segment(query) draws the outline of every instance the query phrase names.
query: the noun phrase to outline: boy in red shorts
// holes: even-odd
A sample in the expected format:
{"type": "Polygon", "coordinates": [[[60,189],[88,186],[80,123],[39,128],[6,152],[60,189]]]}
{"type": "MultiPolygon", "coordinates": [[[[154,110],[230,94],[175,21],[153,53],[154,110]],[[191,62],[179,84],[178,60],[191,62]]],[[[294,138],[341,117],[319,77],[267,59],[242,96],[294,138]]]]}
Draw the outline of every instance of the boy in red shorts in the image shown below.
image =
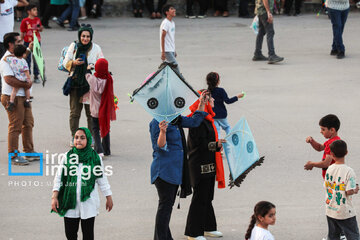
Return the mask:
{"type": "Polygon", "coordinates": [[[326,169],[335,162],[334,161],[330,153],[330,144],[335,141],[340,139],[337,132],[338,132],[340,125],[340,121],[336,115],[330,114],[320,119],[319,123],[321,131],[319,132],[328,140],[323,144],[321,144],[316,141],[310,136],[306,138],[306,142],[311,144],[312,147],[317,151],[324,151],[323,158],[322,156],[322,161],[316,162],[308,161],[304,166],[304,170],[312,170],[313,167],[322,168],[322,175],[325,180],[326,169]]]}
{"type": "MultiPolygon", "coordinates": [[[[21,35],[21,37],[24,41],[24,45],[28,47],[31,42],[33,42],[33,34],[35,33],[38,39],[39,43],[41,42],[41,38],[40,33],[43,29],[43,27],[40,20],[37,16],[38,16],[37,6],[33,4],[29,4],[26,8],[27,13],[28,17],[22,20],[20,27],[21,35]]],[[[39,71],[37,66],[34,62],[33,72],[34,76],[34,82],[36,83],[40,83],[39,75],[39,71]]],[[[31,68],[31,57],[30,53],[26,59],[29,67],[29,71],[31,68]]]]}

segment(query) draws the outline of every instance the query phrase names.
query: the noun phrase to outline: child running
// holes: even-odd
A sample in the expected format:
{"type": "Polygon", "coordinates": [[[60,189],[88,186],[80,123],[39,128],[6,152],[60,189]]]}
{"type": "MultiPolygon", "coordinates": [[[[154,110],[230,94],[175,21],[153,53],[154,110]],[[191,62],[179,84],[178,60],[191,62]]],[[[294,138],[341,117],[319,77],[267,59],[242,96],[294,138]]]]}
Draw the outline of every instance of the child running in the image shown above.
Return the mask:
{"type": "Polygon", "coordinates": [[[340,121],[337,116],[333,114],[329,114],[320,119],[319,123],[320,127],[320,133],[328,140],[323,144],[321,144],[316,141],[310,136],[306,138],[306,142],[311,144],[312,147],[317,151],[324,151],[323,158],[322,156],[322,161],[316,162],[308,161],[304,166],[304,170],[312,170],[313,167],[322,168],[322,175],[325,180],[325,175],[327,168],[335,162],[330,154],[330,144],[335,141],[341,139],[338,135],[338,131],[340,126],[340,121]]]}
{"type": "MultiPolygon", "coordinates": [[[[10,55],[4,58],[4,59],[10,66],[14,73],[16,78],[21,81],[26,82],[31,82],[28,64],[27,63],[25,59],[26,59],[26,50],[27,48],[23,45],[17,45],[14,49],[14,55],[10,55]]],[[[7,110],[11,112],[13,111],[15,107],[15,103],[14,103],[16,95],[19,89],[20,88],[13,88],[10,97],[10,101],[8,105],[7,110]]],[[[24,103],[24,107],[29,108],[30,108],[30,89],[24,89],[25,93],[26,100],[24,103]]]]}
{"type": "Polygon", "coordinates": [[[356,217],[356,213],[352,203],[352,195],[357,194],[359,190],[359,186],[356,183],[356,177],[353,169],[345,164],[345,156],[347,153],[347,146],[345,142],[341,140],[337,140],[330,144],[330,153],[335,162],[334,164],[330,166],[326,172],[325,184],[324,184],[326,191],[326,213],[328,225],[328,240],[337,240],[342,239],[340,235],[345,235],[347,240],[356,240],[360,239],[359,231],[356,217]]]}
{"type": "Polygon", "coordinates": [[[91,147],[91,143],[92,139],[90,130],[86,128],[79,128],[76,132],[74,138],[74,147],[66,155],[62,160],[54,179],[54,183],[51,207],[53,212],[57,213],[64,218],[65,230],[66,238],[69,240],[76,239],[80,221],[82,230],[83,239],[90,240],[94,240],[94,226],[95,216],[98,216],[100,202],[98,194],[98,185],[103,194],[106,198],[106,210],[111,211],[113,204],[110,187],[103,167],[103,163],[100,157],[91,147]]]}
{"type": "Polygon", "coordinates": [[[246,233],[245,238],[247,240],[274,240],[274,238],[272,234],[268,230],[268,226],[270,225],[274,225],[276,220],[276,212],[275,205],[269,202],[265,201],[260,201],[255,205],[254,209],[254,213],[251,217],[251,219],[250,224],[246,233]]]}
{"type": "Polygon", "coordinates": [[[220,80],[219,74],[215,72],[211,72],[207,74],[206,81],[207,81],[208,89],[211,93],[211,95],[214,99],[215,100],[213,110],[215,112],[214,123],[216,127],[219,137],[220,135],[220,126],[227,134],[229,133],[231,129],[229,124],[227,120],[227,111],[224,102],[228,104],[234,103],[234,102],[238,101],[239,98],[243,98],[244,97],[244,93],[238,94],[238,95],[231,98],[228,98],[228,96],[226,92],[223,88],[219,88],[220,80]]]}

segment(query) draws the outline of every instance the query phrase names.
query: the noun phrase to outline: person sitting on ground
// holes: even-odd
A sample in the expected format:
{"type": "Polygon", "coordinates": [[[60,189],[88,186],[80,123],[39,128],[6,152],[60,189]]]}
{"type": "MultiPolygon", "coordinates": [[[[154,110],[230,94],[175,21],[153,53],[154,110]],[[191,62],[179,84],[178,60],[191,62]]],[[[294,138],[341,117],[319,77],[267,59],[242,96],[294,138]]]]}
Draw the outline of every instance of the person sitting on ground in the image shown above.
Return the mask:
{"type": "MultiPolygon", "coordinates": [[[[202,19],[206,17],[207,7],[208,9],[208,4],[207,0],[198,0],[199,6],[199,13],[197,16],[197,18],[202,19]]],[[[196,0],[186,0],[186,16],[184,17],[191,19],[195,19],[196,17],[196,16],[193,11],[193,5],[195,1],[196,0]]]]}
{"type": "Polygon", "coordinates": [[[214,9],[215,11],[214,16],[216,17],[221,15],[221,12],[223,17],[227,17],[229,16],[228,5],[227,7],[228,1],[226,0],[215,0],[214,3],[214,9]]]}
{"type": "Polygon", "coordinates": [[[158,6],[156,10],[155,9],[154,4],[154,0],[146,0],[146,4],[149,12],[151,14],[150,17],[152,19],[157,19],[155,18],[161,19],[162,17],[162,10],[167,1],[168,0],[159,0],[158,2],[158,6]]]}
{"type": "Polygon", "coordinates": [[[135,18],[141,18],[143,17],[142,13],[143,14],[144,5],[143,0],[132,0],[133,12],[135,18]]]}

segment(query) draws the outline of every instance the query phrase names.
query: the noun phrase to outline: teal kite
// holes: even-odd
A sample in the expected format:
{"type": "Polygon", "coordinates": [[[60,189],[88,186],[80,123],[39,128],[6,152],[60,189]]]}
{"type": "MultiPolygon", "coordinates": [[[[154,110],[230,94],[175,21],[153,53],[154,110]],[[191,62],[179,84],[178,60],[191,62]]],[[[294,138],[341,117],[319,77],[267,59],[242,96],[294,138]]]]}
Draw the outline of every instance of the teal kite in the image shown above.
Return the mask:
{"type": "Polygon", "coordinates": [[[226,143],[223,143],[223,146],[229,167],[230,173],[230,181],[229,185],[231,189],[234,185],[240,187],[240,185],[245,178],[248,173],[257,166],[261,165],[264,161],[264,157],[260,158],[256,144],[254,138],[247,122],[245,118],[241,118],[238,123],[234,126],[227,136],[225,137],[226,143]]]}

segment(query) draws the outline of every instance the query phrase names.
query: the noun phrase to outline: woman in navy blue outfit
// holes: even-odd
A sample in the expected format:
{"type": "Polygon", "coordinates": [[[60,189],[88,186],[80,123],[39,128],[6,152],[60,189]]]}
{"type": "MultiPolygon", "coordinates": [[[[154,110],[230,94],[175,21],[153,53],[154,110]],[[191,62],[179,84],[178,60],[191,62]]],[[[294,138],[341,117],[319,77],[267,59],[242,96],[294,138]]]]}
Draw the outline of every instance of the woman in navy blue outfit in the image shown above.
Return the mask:
{"type": "Polygon", "coordinates": [[[186,142],[183,128],[193,128],[199,126],[207,114],[204,110],[205,103],[208,101],[208,96],[204,92],[200,97],[200,103],[198,109],[191,118],[180,116],[175,119],[170,123],[163,121],[159,123],[157,120],[153,119],[150,123],[150,131],[153,150],[153,161],[151,167],[151,183],[156,185],[159,198],[157,214],[156,213],[154,240],[173,240],[170,230],[169,225],[173,205],[175,201],[176,195],[179,185],[181,185],[180,197],[185,197],[191,193],[191,189],[187,167],[187,163],[186,142]]]}

